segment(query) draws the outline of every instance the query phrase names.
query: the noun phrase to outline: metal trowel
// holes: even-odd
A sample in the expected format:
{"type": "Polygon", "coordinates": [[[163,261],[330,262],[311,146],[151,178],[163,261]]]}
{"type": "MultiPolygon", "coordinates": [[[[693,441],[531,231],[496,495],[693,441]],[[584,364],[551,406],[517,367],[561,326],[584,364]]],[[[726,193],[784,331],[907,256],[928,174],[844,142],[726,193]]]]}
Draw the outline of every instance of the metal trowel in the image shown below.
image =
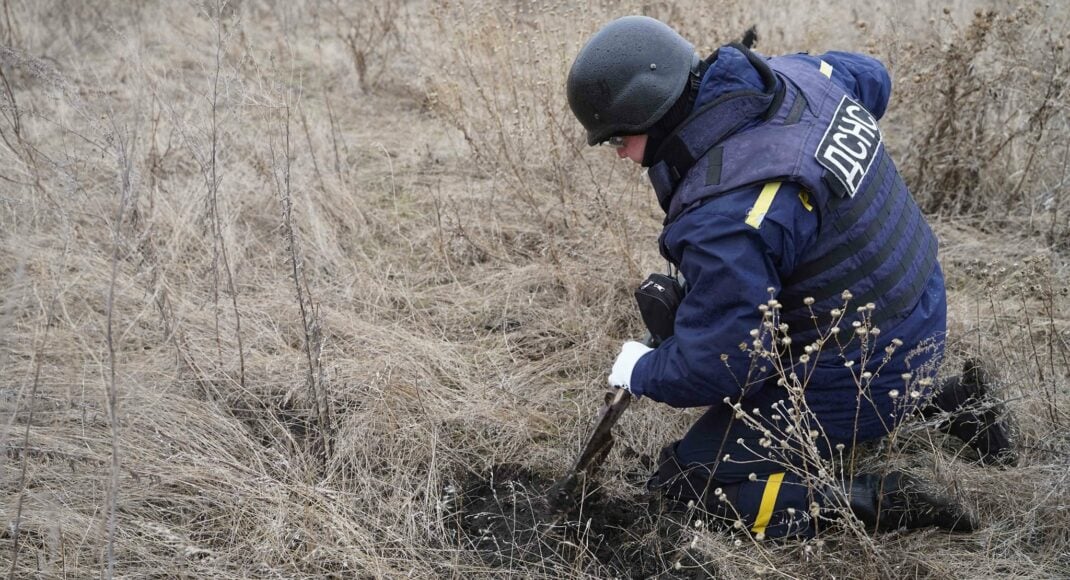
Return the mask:
{"type": "Polygon", "coordinates": [[[562,516],[570,512],[580,501],[585,482],[596,473],[613,446],[612,428],[634,398],[626,389],[614,388],[605,394],[605,400],[596,417],[595,427],[574,466],[548,490],[546,496],[549,508],[554,515],[562,516]]]}

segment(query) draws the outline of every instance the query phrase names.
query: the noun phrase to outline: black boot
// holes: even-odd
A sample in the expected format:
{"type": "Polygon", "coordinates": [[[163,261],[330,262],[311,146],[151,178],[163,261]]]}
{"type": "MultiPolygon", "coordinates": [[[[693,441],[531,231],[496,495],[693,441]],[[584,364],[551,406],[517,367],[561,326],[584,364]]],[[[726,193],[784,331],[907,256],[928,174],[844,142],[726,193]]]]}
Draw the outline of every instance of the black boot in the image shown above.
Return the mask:
{"type": "Polygon", "coordinates": [[[968,511],[951,498],[932,490],[931,486],[902,472],[894,471],[882,477],[874,474],[857,475],[850,484],[849,508],[871,530],[889,531],[902,528],[913,529],[934,526],[957,532],[972,532],[978,525],[968,511]]]}
{"type": "Polygon", "coordinates": [[[1002,417],[1003,408],[988,392],[988,375],[976,360],[967,360],[962,375],[945,380],[931,401],[921,412],[924,417],[933,417],[946,413],[951,416],[936,426],[943,432],[959,438],[976,451],[982,464],[1010,466],[1016,464],[1017,458],[1010,436],[1010,430],[1002,417]]]}

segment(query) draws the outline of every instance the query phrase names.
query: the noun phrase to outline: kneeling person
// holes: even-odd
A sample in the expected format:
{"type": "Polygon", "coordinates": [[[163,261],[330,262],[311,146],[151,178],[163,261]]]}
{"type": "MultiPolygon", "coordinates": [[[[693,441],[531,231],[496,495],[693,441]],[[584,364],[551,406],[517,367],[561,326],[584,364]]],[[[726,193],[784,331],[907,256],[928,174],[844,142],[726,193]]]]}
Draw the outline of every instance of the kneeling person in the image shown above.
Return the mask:
{"type": "MultiPolygon", "coordinates": [[[[647,17],[625,17],[610,23],[592,37],[574,60],[567,82],[569,106],[587,131],[588,144],[613,144],[619,155],[645,166],[665,217],[659,251],[687,282],[670,334],[654,349],[631,341],[622,348],[609,379],[612,385],[675,407],[711,407],[681,440],[664,448],[652,485],[679,502],[693,502],[767,537],[814,534],[817,517],[825,508],[846,503],[869,526],[881,528],[937,526],[961,531],[974,525],[954,503],[929,492],[906,474],[858,475],[841,486],[814,485],[812,456],[839,457],[861,442],[881,438],[915,410],[906,397],[903,377],[914,372],[912,388],[926,389],[917,372],[941,359],[946,322],[946,297],[935,237],[886,151],[878,121],[888,104],[891,82],[884,65],[871,57],[839,52],[766,58],[739,44],[723,46],[704,60],[669,26],[647,17]],[[803,414],[814,419],[800,435],[803,414]],[[754,306],[770,298],[764,313],[754,306]]],[[[1006,438],[988,438],[992,458],[1004,451],[1006,438]]]]}

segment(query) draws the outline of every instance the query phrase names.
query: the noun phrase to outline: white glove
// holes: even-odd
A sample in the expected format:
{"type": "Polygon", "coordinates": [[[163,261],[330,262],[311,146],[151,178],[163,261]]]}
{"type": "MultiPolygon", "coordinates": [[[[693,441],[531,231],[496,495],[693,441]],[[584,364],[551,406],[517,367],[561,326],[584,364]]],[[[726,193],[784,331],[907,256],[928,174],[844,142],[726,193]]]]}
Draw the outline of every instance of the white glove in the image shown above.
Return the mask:
{"type": "Polygon", "coordinates": [[[632,372],[639,359],[644,355],[654,349],[635,341],[628,341],[623,344],[621,350],[614,363],[608,379],[609,385],[613,387],[623,388],[631,392],[631,380],[632,372]]]}

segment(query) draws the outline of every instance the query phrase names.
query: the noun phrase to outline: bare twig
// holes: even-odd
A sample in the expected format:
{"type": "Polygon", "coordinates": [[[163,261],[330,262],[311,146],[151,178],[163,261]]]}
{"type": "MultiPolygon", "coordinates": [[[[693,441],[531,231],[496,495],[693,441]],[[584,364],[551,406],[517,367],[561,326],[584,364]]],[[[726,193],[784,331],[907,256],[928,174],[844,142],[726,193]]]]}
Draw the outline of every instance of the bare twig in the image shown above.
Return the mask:
{"type": "Polygon", "coordinates": [[[120,197],[113,224],[112,233],[113,249],[111,259],[111,273],[105,310],[107,319],[106,334],[109,368],[107,395],[111,442],[111,459],[110,480],[107,497],[107,577],[111,579],[114,575],[115,558],[114,551],[116,527],[116,510],[119,487],[120,460],[119,439],[119,412],[118,389],[116,378],[116,367],[115,344],[113,332],[115,293],[122,246],[122,225],[131,194],[132,153],[136,143],[136,136],[125,137],[119,136],[116,140],[116,154],[120,172],[120,197]]]}
{"type": "Polygon", "coordinates": [[[222,15],[228,4],[227,0],[218,0],[214,16],[216,40],[214,57],[215,63],[212,87],[211,112],[211,151],[208,170],[205,176],[210,203],[210,211],[215,239],[213,249],[213,292],[216,314],[216,332],[217,344],[222,358],[219,341],[218,296],[218,273],[217,262],[221,259],[235,320],[235,336],[237,344],[239,363],[239,386],[245,388],[245,362],[241,328],[241,317],[237,299],[237,291],[223,233],[223,226],[219,215],[218,194],[220,179],[218,172],[219,129],[217,116],[219,105],[219,81],[222,67],[223,35],[222,15]]]}
{"type": "Polygon", "coordinates": [[[314,438],[319,447],[317,451],[324,463],[331,457],[331,446],[333,431],[330,402],[324,383],[325,376],[320,357],[322,350],[322,334],[317,309],[312,298],[304,270],[293,214],[292,179],[292,158],[291,129],[292,125],[290,95],[287,91],[283,108],[284,114],[282,121],[284,131],[281,158],[276,152],[274,144],[269,144],[276,190],[282,203],[283,230],[290,257],[292,277],[304,332],[304,349],[307,365],[306,379],[309,401],[313,405],[314,415],[319,430],[318,437],[314,438]]]}

